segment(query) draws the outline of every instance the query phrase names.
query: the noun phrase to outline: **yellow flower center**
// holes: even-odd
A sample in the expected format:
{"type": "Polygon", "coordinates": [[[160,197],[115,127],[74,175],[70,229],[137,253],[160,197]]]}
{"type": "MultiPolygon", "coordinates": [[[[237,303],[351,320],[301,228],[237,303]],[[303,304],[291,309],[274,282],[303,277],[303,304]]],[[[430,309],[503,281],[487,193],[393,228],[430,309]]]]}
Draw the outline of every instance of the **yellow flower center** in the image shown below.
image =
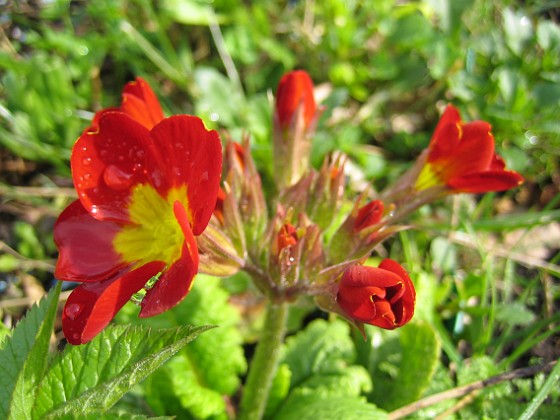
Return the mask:
{"type": "Polygon", "coordinates": [[[425,190],[431,187],[440,185],[444,185],[444,184],[438,175],[438,173],[435,169],[432,164],[426,163],[422,169],[419,175],[415,184],[415,190],[420,191],[425,190]]]}
{"type": "Polygon", "coordinates": [[[180,258],[184,239],[184,235],[173,211],[173,203],[178,200],[184,204],[188,210],[187,202],[186,187],[172,189],[164,199],[152,186],[145,184],[139,184],[133,190],[129,210],[130,220],[133,224],[125,226],[116,236],[113,242],[114,249],[122,256],[123,260],[131,262],[135,261],[140,266],[151,261],[165,261],[168,267],[180,258]]]}

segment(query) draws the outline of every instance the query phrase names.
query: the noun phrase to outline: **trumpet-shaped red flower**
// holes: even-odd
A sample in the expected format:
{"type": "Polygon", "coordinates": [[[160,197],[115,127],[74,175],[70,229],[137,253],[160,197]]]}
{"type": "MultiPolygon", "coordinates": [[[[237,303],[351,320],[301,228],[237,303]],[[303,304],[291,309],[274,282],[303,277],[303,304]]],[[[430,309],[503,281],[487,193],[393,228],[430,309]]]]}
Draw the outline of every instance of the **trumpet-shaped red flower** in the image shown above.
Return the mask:
{"type": "Polygon", "coordinates": [[[406,271],[396,262],[390,259],[384,259],[378,268],[373,267],[356,265],[345,271],[340,282],[337,298],[338,304],[350,318],[386,329],[394,329],[404,325],[413,317],[415,302],[415,289],[406,271]]]}
{"type": "Polygon", "coordinates": [[[448,105],[437,126],[428,148],[426,163],[419,175],[415,185],[417,190],[423,190],[435,186],[445,186],[454,192],[482,193],[492,191],[503,191],[517,186],[523,182],[522,176],[513,171],[505,169],[505,164],[501,157],[495,153],[495,146],[490,124],[484,121],[462,122],[458,110],[452,106],[448,105]]]}
{"type": "Polygon", "coordinates": [[[148,85],[139,81],[125,88],[121,108],[101,111],[88,131],[82,134],[73,148],[71,162],[73,178],[79,198],[63,211],[55,225],[54,238],[60,252],[55,274],[58,279],[83,283],[71,293],[63,312],[63,331],[69,342],[75,344],[87,343],[104,328],[131,296],[145,288],[147,291],[141,303],[140,318],[156,315],[178,304],[189,291],[198,268],[199,257],[195,237],[204,231],[215,208],[221,173],[221,142],[216,131],[206,129],[202,121],[195,116],[180,115],[163,119],[160,106],[148,85]]]}
{"type": "Polygon", "coordinates": [[[297,113],[302,111],[304,125],[307,129],[311,124],[317,111],[317,107],[315,102],[313,88],[313,83],[308,73],[302,70],[298,70],[287,73],[280,80],[277,90],[276,101],[276,114],[279,125],[284,128],[288,128],[293,123],[297,113]]]}

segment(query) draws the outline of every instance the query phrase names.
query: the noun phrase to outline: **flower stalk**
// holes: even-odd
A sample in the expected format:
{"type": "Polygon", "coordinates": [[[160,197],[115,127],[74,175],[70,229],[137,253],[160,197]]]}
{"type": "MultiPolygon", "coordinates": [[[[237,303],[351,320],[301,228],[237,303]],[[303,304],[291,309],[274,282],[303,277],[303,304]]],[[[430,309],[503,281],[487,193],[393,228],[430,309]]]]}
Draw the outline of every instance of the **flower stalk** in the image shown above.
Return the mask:
{"type": "Polygon", "coordinates": [[[242,398],[240,407],[239,420],[257,420],[262,418],[265,410],[274,376],[276,375],[280,353],[280,348],[282,344],[286,330],[287,317],[289,306],[289,302],[285,301],[278,302],[268,301],[266,309],[265,320],[262,329],[262,334],[256,348],[255,354],[251,363],[242,398]]]}

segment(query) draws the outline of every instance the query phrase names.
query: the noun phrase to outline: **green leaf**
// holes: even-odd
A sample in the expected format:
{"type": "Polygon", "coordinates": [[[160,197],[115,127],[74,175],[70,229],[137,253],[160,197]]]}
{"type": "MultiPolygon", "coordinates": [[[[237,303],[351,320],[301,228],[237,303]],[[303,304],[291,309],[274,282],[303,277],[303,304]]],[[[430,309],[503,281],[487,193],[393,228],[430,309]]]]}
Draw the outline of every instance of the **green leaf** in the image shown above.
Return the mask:
{"type": "Polygon", "coordinates": [[[383,419],[387,419],[387,414],[372,404],[367,403],[364,398],[348,396],[339,396],[331,395],[327,397],[305,390],[298,390],[298,392],[292,394],[286,403],[278,413],[274,416],[274,420],[291,420],[295,419],[302,420],[334,420],[345,419],[343,420],[383,419]]]}
{"type": "Polygon", "coordinates": [[[287,340],[283,363],[287,364],[292,373],[291,383],[293,388],[303,385],[306,381],[319,374],[326,374],[330,372],[339,372],[355,360],[355,351],[352,341],[349,336],[349,325],[343,321],[327,322],[323,320],[316,320],[309,324],[305,330],[287,340]]]}
{"type": "Polygon", "coordinates": [[[168,327],[182,325],[186,323],[196,324],[209,323],[220,326],[209,334],[205,334],[183,350],[172,363],[159,370],[143,384],[146,399],[156,414],[163,415],[178,415],[182,413],[189,416],[224,413],[226,409],[224,396],[233,394],[238,390],[240,383],[239,375],[245,372],[246,364],[242,344],[242,336],[237,327],[240,318],[238,310],[228,303],[229,295],[220,285],[221,280],[210,276],[198,275],[193,289],[181,304],[157,317],[142,319],[137,318],[131,314],[131,310],[137,311],[134,305],[127,306],[119,315],[117,319],[160,327],[168,327]]]}
{"type": "Polygon", "coordinates": [[[402,359],[396,383],[398,387],[393,388],[394,407],[400,407],[419,398],[428,387],[436,369],[440,353],[440,345],[435,332],[431,326],[426,323],[414,322],[407,325],[400,330],[400,342],[402,350],[402,359]]]}
{"type": "Polygon", "coordinates": [[[36,385],[40,380],[46,369],[49,344],[53,329],[61,286],[59,282],[56,287],[51,291],[47,297],[42,299],[38,306],[34,306],[27,314],[25,318],[17,324],[12,336],[3,340],[0,352],[0,418],[7,418],[22,419],[30,417],[33,404],[37,390],[36,385]]]}
{"type": "Polygon", "coordinates": [[[33,418],[58,418],[63,415],[73,415],[82,416],[96,410],[107,410],[114,404],[130,389],[149,375],[200,334],[210,328],[209,326],[193,327],[189,326],[165,330],[154,330],[139,326],[131,327],[117,326],[106,329],[88,344],[79,346],[68,346],[62,355],[54,361],[40,385],[33,413],[33,418]]]}
{"type": "Polygon", "coordinates": [[[428,323],[415,321],[398,330],[387,332],[377,332],[381,337],[381,346],[371,349],[370,360],[372,375],[375,379],[375,387],[372,396],[372,401],[387,410],[392,410],[415,400],[420,397],[428,387],[437,367],[440,351],[440,346],[436,333],[428,323]]]}
{"type": "Polygon", "coordinates": [[[280,364],[270,390],[269,396],[265,413],[265,418],[273,414],[281,403],[288,395],[290,389],[291,373],[289,367],[285,364],[280,364]]]}
{"type": "MultiPolygon", "coordinates": [[[[315,320],[307,326],[305,330],[288,339],[285,349],[282,364],[291,375],[291,387],[289,395],[282,403],[278,403],[279,395],[275,396],[276,401],[268,407],[267,414],[274,418],[288,418],[293,415],[302,416],[313,416],[314,409],[303,408],[308,404],[323,406],[325,401],[340,400],[341,405],[350,410],[371,413],[377,412],[376,407],[368,404],[358,396],[362,393],[371,391],[372,386],[370,376],[364,367],[352,364],[355,359],[355,349],[349,334],[349,324],[339,320],[332,322],[321,320],[315,320]],[[277,414],[272,415],[274,406],[277,414]]],[[[330,417],[326,414],[332,411],[316,408],[322,414],[316,414],[315,418],[348,418],[346,417],[330,417]]],[[[287,375],[280,369],[275,382],[280,380],[278,375],[287,375]]],[[[335,411],[340,415],[341,411],[335,411]]]]}

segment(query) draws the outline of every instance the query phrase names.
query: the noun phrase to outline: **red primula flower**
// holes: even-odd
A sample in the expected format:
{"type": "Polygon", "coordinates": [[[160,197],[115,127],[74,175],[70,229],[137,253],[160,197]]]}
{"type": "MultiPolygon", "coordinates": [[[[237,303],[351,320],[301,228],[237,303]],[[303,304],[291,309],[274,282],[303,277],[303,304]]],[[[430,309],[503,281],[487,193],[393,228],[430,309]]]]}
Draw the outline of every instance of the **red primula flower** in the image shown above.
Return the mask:
{"type": "Polygon", "coordinates": [[[132,295],[146,288],[146,293],[141,303],[140,318],[156,315],[178,304],[186,295],[198,270],[199,256],[195,237],[204,231],[215,208],[221,174],[221,142],[217,133],[207,129],[199,118],[185,114],[164,119],[158,102],[148,85],[139,79],[124,89],[123,104],[116,110],[101,111],[90,128],[82,134],[73,148],[71,162],[73,178],[79,199],[62,212],[55,225],[54,238],[60,252],[55,274],[58,279],[83,283],[72,292],[63,311],[63,331],[70,344],[87,343],[102,330],[132,295]]]}
{"type": "Polygon", "coordinates": [[[276,99],[276,115],[280,126],[287,129],[293,122],[293,120],[300,107],[303,114],[304,126],[308,128],[314,118],[317,111],[317,107],[315,102],[313,88],[313,83],[308,73],[302,70],[298,70],[287,73],[280,80],[277,90],[276,99]]]}
{"type": "Polygon", "coordinates": [[[393,329],[404,325],[413,317],[415,302],[415,289],[406,271],[396,262],[390,259],[384,259],[378,268],[373,267],[356,265],[345,271],[340,282],[337,298],[338,304],[350,318],[386,329],[393,329]]]}
{"type": "Polygon", "coordinates": [[[452,106],[448,105],[437,126],[428,148],[426,163],[419,175],[415,185],[416,190],[423,190],[435,186],[445,186],[455,192],[482,193],[492,191],[503,191],[517,186],[523,182],[522,176],[512,170],[506,170],[504,161],[495,152],[494,138],[491,132],[491,126],[485,121],[462,122],[458,110],[452,106]]]}

